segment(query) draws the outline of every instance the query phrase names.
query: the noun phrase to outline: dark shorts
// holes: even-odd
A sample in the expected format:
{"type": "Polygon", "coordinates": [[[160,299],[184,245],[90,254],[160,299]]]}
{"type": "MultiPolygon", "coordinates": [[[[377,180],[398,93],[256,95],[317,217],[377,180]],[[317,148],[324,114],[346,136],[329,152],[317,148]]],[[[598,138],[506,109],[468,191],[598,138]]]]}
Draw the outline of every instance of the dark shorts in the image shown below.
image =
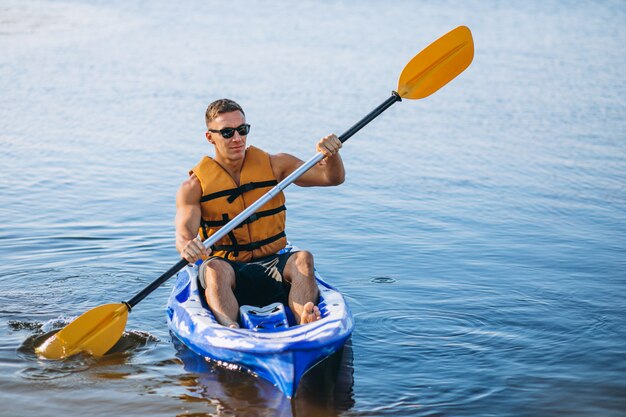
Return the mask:
{"type": "Polygon", "coordinates": [[[297,251],[293,251],[278,255],[272,255],[249,262],[236,262],[217,257],[209,257],[200,267],[200,283],[203,289],[207,287],[204,281],[204,266],[208,260],[217,258],[230,264],[235,273],[236,285],[234,293],[239,305],[247,305],[261,307],[277,302],[281,302],[288,307],[288,299],[290,284],[283,280],[283,273],[287,260],[297,251]]]}

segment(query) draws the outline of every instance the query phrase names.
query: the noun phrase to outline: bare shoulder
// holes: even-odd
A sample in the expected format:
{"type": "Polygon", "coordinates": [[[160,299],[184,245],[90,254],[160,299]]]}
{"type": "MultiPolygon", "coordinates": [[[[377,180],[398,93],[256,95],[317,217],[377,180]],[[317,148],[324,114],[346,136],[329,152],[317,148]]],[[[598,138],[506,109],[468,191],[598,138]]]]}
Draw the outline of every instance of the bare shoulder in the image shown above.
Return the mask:
{"type": "Polygon", "coordinates": [[[195,174],[192,174],[181,184],[177,193],[177,202],[185,204],[195,203],[199,204],[202,196],[202,186],[200,181],[195,174]]]}
{"type": "Polygon", "coordinates": [[[275,176],[279,182],[281,181],[297,168],[303,163],[300,159],[290,154],[286,153],[279,153],[274,155],[270,155],[270,162],[275,176]]]}

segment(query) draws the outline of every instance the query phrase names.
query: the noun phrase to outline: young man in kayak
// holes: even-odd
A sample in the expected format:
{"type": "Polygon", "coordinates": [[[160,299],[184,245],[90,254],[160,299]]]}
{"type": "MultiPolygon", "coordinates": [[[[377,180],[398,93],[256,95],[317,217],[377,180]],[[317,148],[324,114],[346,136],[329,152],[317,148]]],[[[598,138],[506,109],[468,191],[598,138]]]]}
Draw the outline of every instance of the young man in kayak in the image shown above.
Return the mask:
{"type": "MultiPolygon", "coordinates": [[[[190,176],[179,188],[176,199],[176,246],[182,257],[191,262],[203,259],[199,272],[200,281],[204,288],[207,302],[219,323],[231,327],[238,327],[239,306],[244,304],[262,306],[278,301],[287,304],[301,325],[319,320],[321,316],[316,303],[319,295],[314,275],[313,255],[306,251],[279,253],[286,246],[284,196],[282,191],[248,219],[209,249],[201,243],[304,163],[290,154],[283,153],[272,155],[252,146],[245,147],[250,127],[246,122],[244,110],[232,100],[222,99],[209,104],[206,113],[206,139],[214,148],[215,158],[204,157],[190,172],[190,176]]],[[[334,133],[321,139],[315,148],[326,157],[294,182],[300,186],[331,186],[343,183],[345,174],[342,160],[338,152],[342,144],[334,133]]]]}

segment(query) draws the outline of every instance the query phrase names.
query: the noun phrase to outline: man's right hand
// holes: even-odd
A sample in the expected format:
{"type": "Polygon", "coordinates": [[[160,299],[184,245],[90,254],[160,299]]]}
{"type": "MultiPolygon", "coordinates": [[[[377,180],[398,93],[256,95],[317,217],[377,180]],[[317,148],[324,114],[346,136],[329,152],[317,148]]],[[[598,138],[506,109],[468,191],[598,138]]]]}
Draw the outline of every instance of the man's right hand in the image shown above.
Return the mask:
{"type": "Polygon", "coordinates": [[[186,243],[181,251],[181,256],[185,259],[191,263],[195,263],[197,261],[201,259],[206,259],[211,254],[211,250],[205,247],[201,240],[197,237],[186,243]]]}
{"type": "Polygon", "coordinates": [[[201,222],[201,207],[200,202],[202,195],[202,188],[200,182],[195,175],[192,175],[182,183],[177,193],[176,200],[176,216],[175,220],[176,230],[176,248],[184,259],[193,263],[210,255],[211,250],[205,248],[201,240],[197,237],[201,222]]]}

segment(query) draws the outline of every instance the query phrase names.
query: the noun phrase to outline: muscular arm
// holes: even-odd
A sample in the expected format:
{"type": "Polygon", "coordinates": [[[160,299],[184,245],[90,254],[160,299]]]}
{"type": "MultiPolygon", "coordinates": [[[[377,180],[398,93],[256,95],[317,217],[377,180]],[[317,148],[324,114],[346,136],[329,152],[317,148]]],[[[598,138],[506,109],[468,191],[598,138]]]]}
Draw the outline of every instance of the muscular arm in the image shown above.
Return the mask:
{"type": "Polygon", "coordinates": [[[176,215],[175,219],[176,233],[176,248],[187,261],[194,262],[204,256],[208,256],[208,252],[197,237],[198,230],[200,226],[201,218],[201,211],[200,200],[202,196],[202,188],[200,183],[195,175],[191,175],[180,187],[177,193],[176,200],[176,215]]]}
{"type": "MultiPolygon", "coordinates": [[[[342,159],[338,152],[341,145],[335,135],[329,135],[321,140],[317,145],[317,151],[325,154],[326,156],[322,161],[300,176],[294,183],[300,186],[332,186],[342,184],[345,179],[345,173],[342,159]]],[[[278,181],[280,182],[304,163],[303,161],[290,154],[283,153],[271,156],[272,167],[278,181]]]]}

